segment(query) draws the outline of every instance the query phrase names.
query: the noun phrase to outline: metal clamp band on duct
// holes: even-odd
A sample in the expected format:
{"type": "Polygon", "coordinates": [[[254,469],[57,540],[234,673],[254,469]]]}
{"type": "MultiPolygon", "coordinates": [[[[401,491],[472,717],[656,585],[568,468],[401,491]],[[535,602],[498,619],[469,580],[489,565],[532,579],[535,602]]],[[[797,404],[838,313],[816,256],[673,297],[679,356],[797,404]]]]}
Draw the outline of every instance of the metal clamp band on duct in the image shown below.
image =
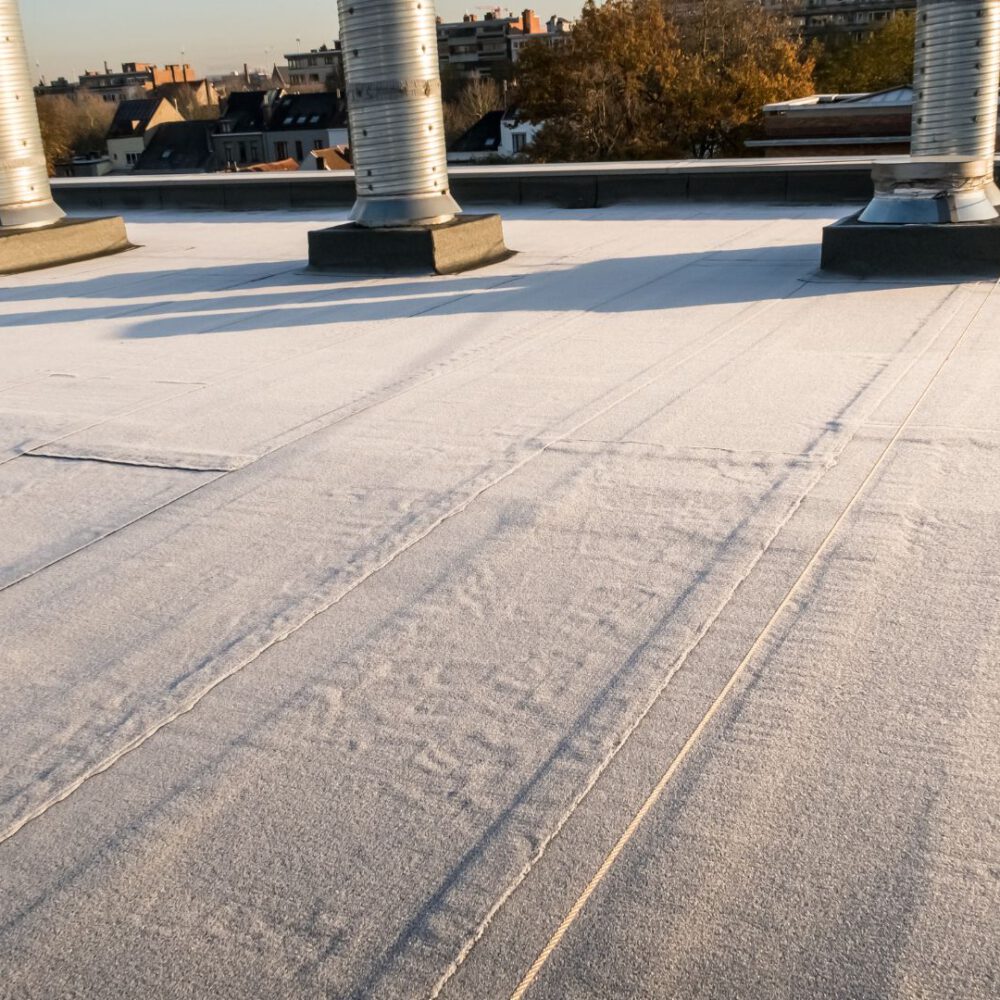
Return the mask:
{"type": "Polygon", "coordinates": [[[437,47],[437,28],[433,4],[428,0],[338,0],[350,124],[352,156],[358,197],[351,219],[366,228],[435,224],[450,221],[460,210],[449,190],[437,47]]]}
{"type": "Polygon", "coordinates": [[[15,228],[43,226],[58,221],[64,214],[55,204],[52,198],[19,9],[17,0],[0,0],[0,228],[15,228]]]}
{"type": "Polygon", "coordinates": [[[920,0],[917,10],[913,125],[910,161],[878,166],[875,172],[876,196],[860,218],[862,222],[896,224],[982,222],[999,218],[1000,194],[992,176],[996,150],[1000,80],[1000,0],[920,0]]]}

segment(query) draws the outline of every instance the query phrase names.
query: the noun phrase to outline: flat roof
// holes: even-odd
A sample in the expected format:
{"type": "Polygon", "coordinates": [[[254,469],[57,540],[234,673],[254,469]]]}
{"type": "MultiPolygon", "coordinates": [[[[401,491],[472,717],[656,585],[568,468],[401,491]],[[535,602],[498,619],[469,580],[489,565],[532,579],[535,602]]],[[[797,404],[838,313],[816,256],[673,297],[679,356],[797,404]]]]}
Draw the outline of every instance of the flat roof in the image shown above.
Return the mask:
{"type": "Polygon", "coordinates": [[[586,212],[531,206],[504,209],[510,261],[456,277],[350,279],[305,271],[306,232],[338,221],[335,213],[131,213],[132,253],[0,281],[0,981],[4,995],[453,998],[904,996],[993,998],[1000,978],[997,821],[1000,616],[1000,407],[995,286],[977,281],[860,281],[818,273],[820,231],[847,209],[733,204],[631,205],[586,212]]]}

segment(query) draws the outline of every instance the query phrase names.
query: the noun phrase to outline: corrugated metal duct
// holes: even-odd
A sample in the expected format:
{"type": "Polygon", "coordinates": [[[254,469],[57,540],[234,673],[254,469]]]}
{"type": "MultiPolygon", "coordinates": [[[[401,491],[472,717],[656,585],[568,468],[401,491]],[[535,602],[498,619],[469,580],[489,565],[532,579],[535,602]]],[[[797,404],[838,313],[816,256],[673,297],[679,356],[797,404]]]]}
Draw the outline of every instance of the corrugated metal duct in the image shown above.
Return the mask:
{"type": "Polygon", "coordinates": [[[64,214],[53,202],[46,166],[21,19],[17,0],[0,0],[0,226],[14,228],[41,226],[58,221],[64,214]]]}
{"type": "Polygon", "coordinates": [[[357,223],[371,228],[444,223],[451,220],[460,210],[449,191],[439,69],[435,10],[430,0],[338,0],[354,165],[358,198],[351,219],[357,223]]]}

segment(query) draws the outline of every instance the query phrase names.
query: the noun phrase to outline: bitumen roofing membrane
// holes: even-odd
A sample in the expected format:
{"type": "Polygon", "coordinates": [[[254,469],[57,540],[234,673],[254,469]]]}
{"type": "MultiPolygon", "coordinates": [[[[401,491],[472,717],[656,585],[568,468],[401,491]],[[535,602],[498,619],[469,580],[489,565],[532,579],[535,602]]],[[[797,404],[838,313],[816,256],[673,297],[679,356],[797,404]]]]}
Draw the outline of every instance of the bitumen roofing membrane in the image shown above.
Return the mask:
{"type": "Polygon", "coordinates": [[[343,220],[332,213],[129,213],[130,253],[0,281],[0,997],[427,998],[664,998],[722,1000],[994,999],[1000,992],[1000,490],[1000,300],[993,282],[952,278],[853,280],[818,271],[821,230],[855,206],[631,205],[592,211],[504,208],[511,260],[462,276],[379,279],[310,274],[304,267],[308,231],[343,220]]]}

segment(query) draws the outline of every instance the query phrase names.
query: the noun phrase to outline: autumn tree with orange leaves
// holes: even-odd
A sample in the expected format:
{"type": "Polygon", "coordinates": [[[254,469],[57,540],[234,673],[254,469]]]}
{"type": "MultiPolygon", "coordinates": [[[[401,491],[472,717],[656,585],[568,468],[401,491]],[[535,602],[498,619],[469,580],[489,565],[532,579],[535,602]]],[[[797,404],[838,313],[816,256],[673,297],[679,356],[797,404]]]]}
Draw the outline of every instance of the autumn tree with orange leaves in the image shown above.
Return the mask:
{"type": "Polygon", "coordinates": [[[553,48],[541,44],[526,47],[519,62],[516,95],[520,115],[544,124],[530,153],[540,161],[622,160],[745,155],[745,140],[759,133],[763,105],[812,92],[814,60],[789,34],[786,20],[743,0],[708,0],[695,4],[671,0],[609,0],[601,6],[589,0],[567,44],[553,48]]]}

